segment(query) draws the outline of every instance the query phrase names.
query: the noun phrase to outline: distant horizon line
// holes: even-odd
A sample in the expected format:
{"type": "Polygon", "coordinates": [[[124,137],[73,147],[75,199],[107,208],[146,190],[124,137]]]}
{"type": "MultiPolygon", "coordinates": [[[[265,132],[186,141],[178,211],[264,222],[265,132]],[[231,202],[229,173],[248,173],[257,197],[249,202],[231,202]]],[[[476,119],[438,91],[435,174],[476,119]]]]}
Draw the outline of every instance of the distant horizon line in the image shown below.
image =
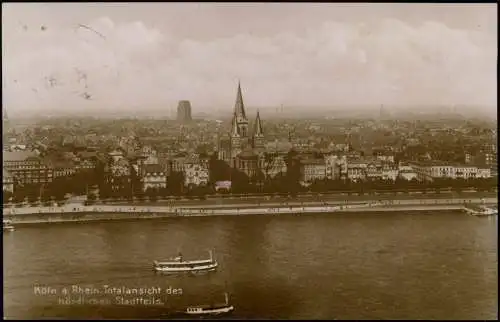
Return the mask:
{"type": "MultiPolygon", "coordinates": [[[[377,108],[377,111],[380,107],[389,108],[435,108],[439,107],[444,108],[463,108],[467,107],[484,108],[496,108],[496,105],[474,104],[394,104],[381,103],[379,104],[356,104],[322,105],[289,105],[285,104],[275,105],[245,105],[245,108],[254,109],[275,109],[284,108],[285,110],[296,109],[311,109],[315,110],[336,109],[334,110],[349,108],[377,108]]],[[[97,107],[84,110],[87,112],[99,111],[104,114],[111,114],[132,112],[135,110],[140,111],[143,113],[165,111],[169,112],[177,110],[175,106],[170,106],[166,107],[161,107],[145,109],[140,107],[135,107],[123,108],[113,111],[107,111],[97,107]]],[[[219,107],[200,105],[196,106],[191,103],[193,112],[199,109],[205,109],[213,111],[231,111],[233,107],[219,107]]],[[[48,111],[49,113],[68,114],[69,111],[55,109],[48,111]]],[[[17,110],[3,106],[2,108],[4,112],[14,111],[17,110]]],[[[47,111],[31,111],[34,113],[47,113],[47,111]]],[[[20,109],[24,113],[30,110],[20,109]]],[[[190,100],[181,100],[185,102],[190,100]]],[[[79,114],[77,111],[75,114],[79,114]]]]}

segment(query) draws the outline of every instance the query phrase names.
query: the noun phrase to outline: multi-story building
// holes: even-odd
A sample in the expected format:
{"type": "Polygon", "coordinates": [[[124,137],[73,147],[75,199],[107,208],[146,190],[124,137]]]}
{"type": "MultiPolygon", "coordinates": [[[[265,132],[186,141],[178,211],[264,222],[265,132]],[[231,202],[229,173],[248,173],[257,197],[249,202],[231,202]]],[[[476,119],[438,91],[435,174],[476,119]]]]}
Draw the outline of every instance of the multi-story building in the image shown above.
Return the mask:
{"type": "Polygon", "coordinates": [[[454,167],[452,165],[440,162],[413,162],[410,164],[417,174],[417,179],[420,181],[431,181],[436,178],[444,178],[446,177],[451,178],[454,171],[454,167]]]}
{"type": "Polygon", "coordinates": [[[431,181],[436,178],[451,177],[452,166],[447,164],[442,163],[436,164],[438,163],[422,162],[413,162],[410,164],[417,174],[417,179],[420,181],[431,181]]]}
{"type": "Polygon", "coordinates": [[[354,181],[359,181],[366,180],[366,172],[367,164],[365,161],[359,160],[349,160],[348,164],[347,165],[347,175],[349,180],[354,181]]]}
{"type": "Polygon", "coordinates": [[[184,181],[184,186],[207,186],[209,179],[209,164],[208,159],[202,158],[197,154],[192,154],[185,158],[183,165],[184,181]]]}
{"type": "Polygon", "coordinates": [[[286,174],[287,170],[287,166],[283,156],[279,155],[271,155],[265,159],[264,160],[264,164],[261,168],[266,178],[274,178],[279,175],[281,175],[282,176],[286,174]]]}
{"type": "Polygon", "coordinates": [[[67,161],[63,161],[65,162],[49,163],[49,166],[53,168],[53,172],[54,178],[63,177],[70,177],[74,175],[77,171],[76,166],[73,162],[67,161]]]}
{"type": "Polygon", "coordinates": [[[344,155],[338,156],[340,155],[325,155],[326,173],[326,179],[332,180],[347,179],[347,157],[344,155]]]}
{"type": "Polygon", "coordinates": [[[145,191],[150,188],[154,189],[167,188],[167,176],[165,170],[158,164],[145,164],[141,169],[141,179],[143,191],[145,191]]]}
{"type": "Polygon", "coordinates": [[[483,167],[478,167],[477,169],[476,178],[490,178],[494,176],[495,176],[492,169],[483,167]]]}
{"type": "Polygon", "coordinates": [[[347,176],[350,180],[354,181],[365,180],[396,180],[398,174],[398,170],[394,163],[386,159],[381,160],[377,156],[373,158],[372,157],[364,158],[357,158],[349,160],[347,167],[347,176]]]}
{"type": "Polygon", "coordinates": [[[191,109],[191,105],[190,101],[186,100],[182,100],[178,102],[177,113],[177,121],[182,122],[188,122],[192,121],[191,109]]]}
{"type": "Polygon", "coordinates": [[[467,152],[464,152],[464,160],[466,164],[468,164],[472,163],[474,159],[471,153],[467,152]]]}
{"type": "Polygon", "coordinates": [[[131,189],[131,171],[132,167],[129,161],[125,158],[121,152],[116,150],[109,153],[110,158],[107,163],[105,168],[105,172],[106,180],[110,187],[112,191],[122,191],[131,189]]]}
{"type": "Polygon", "coordinates": [[[399,172],[396,165],[392,162],[383,162],[382,165],[382,179],[385,180],[389,180],[394,181],[397,179],[399,172]]]}
{"type": "Polygon", "coordinates": [[[492,174],[493,176],[497,175],[498,171],[497,157],[497,153],[490,148],[491,149],[485,149],[483,148],[476,157],[475,160],[478,164],[487,168],[491,169],[492,174]]]}
{"type": "Polygon", "coordinates": [[[432,161],[430,162],[414,162],[410,164],[417,174],[417,179],[421,181],[432,181],[435,179],[459,179],[457,178],[464,179],[483,178],[492,176],[488,168],[469,165],[458,165],[437,161],[432,161]]]}
{"type": "Polygon", "coordinates": [[[392,151],[388,151],[384,149],[375,149],[373,152],[373,154],[377,160],[388,162],[394,162],[395,158],[394,154],[392,151]]]}
{"type": "Polygon", "coordinates": [[[159,164],[159,157],[157,151],[153,147],[149,146],[145,146],[142,148],[141,155],[144,157],[143,164],[159,164]]]}
{"type": "Polygon", "coordinates": [[[180,153],[175,156],[170,158],[168,161],[168,169],[167,173],[170,174],[173,172],[184,172],[185,167],[185,163],[188,157],[187,153],[180,153]]]}
{"type": "Polygon", "coordinates": [[[317,180],[324,180],[326,177],[326,164],[324,159],[305,159],[300,161],[300,181],[304,184],[309,184],[317,180]]]}
{"type": "Polygon", "coordinates": [[[53,178],[53,170],[39,158],[31,152],[20,151],[10,152],[7,151],[3,153],[3,168],[6,170],[15,178],[16,184],[42,184],[52,182],[53,178]]]}
{"type": "Polygon", "coordinates": [[[466,165],[458,165],[454,167],[454,171],[453,178],[458,179],[470,179],[475,178],[477,177],[478,169],[476,166],[466,165]]]}
{"type": "Polygon", "coordinates": [[[371,180],[377,180],[382,178],[382,163],[378,160],[370,161],[366,163],[366,169],[365,167],[366,175],[366,179],[371,180]]]}
{"type": "Polygon", "coordinates": [[[127,159],[123,158],[112,162],[110,166],[111,174],[114,176],[130,176],[130,165],[127,159]]]}
{"type": "Polygon", "coordinates": [[[78,162],[74,160],[77,158],[68,154],[67,155],[63,154],[52,154],[44,157],[43,161],[46,165],[48,167],[52,169],[54,178],[64,177],[68,177],[73,176],[77,172],[77,168],[78,162]]]}
{"type": "Polygon", "coordinates": [[[3,191],[7,191],[12,193],[14,190],[14,178],[11,174],[10,172],[5,169],[3,169],[3,179],[2,177],[3,183],[3,191]]]}
{"type": "Polygon", "coordinates": [[[401,163],[398,166],[398,178],[409,181],[413,180],[418,178],[416,171],[409,165],[401,163]]]}
{"type": "Polygon", "coordinates": [[[96,160],[94,159],[87,159],[83,160],[79,160],[79,161],[75,166],[76,170],[80,172],[84,172],[91,171],[95,170],[96,166],[96,160]]]}

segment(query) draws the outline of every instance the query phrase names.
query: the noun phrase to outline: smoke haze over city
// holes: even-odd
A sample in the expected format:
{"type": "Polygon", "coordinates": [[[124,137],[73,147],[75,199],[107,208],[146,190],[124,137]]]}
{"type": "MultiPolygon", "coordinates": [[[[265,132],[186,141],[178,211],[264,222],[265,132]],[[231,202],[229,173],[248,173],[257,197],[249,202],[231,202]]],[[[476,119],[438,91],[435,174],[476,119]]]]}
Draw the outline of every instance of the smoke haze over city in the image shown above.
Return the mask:
{"type": "Polygon", "coordinates": [[[437,106],[470,105],[492,111],[496,110],[497,30],[497,10],[494,4],[272,4],[173,3],[31,4],[11,3],[2,5],[3,104],[10,115],[112,111],[126,114],[132,111],[164,110],[165,114],[176,107],[179,100],[189,100],[197,112],[232,110],[237,82],[241,82],[247,106],[273,109],[277,106],[310,106],[324,109],[354,105],[373,106],[376,110],[381,104],[403,108],[410,106],[437,106]]]}

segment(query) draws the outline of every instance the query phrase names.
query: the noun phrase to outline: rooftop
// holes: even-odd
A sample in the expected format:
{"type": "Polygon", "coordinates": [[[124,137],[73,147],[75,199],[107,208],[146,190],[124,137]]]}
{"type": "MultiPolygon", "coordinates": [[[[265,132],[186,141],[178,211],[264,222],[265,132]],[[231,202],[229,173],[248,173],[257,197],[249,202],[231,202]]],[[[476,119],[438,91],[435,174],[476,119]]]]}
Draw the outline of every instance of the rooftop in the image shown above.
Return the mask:
{"type": "Polygon", "coordinates": [[[308,165],[326,165],[324,160],[322,159],[314,159],[310,158],[306,159],[300,160],[301,164],[308,165]]]}
{"type": "Polygon", "coordinates": [[[246,149],[240,153],[238,155],[239,158],[256,158],[258,155],[250,148],[248,148],[246,149]]]}
{"type": "Polygon", "coordinates": [[[486,168],[486,166],[477,165],[473,164],[462,164],[455,162],[451,162],[436,160],[432,160],[428,161],[419,161],[411,162],[411,165],[424,166],[429,166],[427,167],[436,166],[446,167],[444,166],[451,167],[455,167],[472,168],[476,167],[477,168],[486,168]]]}
{"type": "Polygon", "coordinates": [[[48,166],[52,168],[69,168],[74,167],[75,163],[70,159],[64,158],[63,156],[59,155],[51,155],[43,158],[43,163],[48,166]]]}
{"type": "Polygon", "coordinates": [[[194,154],[190,154],[186,157],[185,162],[186,163],[194,164],[198,164],[200,162],[200,158],[198,154],[192,153],[194,154]]]}
{"type": "Polygon", "coordinates": [[[92,151],[80,151],[82,152],[78,152],[77,154],[80,158],[85,159],[95,158],[97,157],[97,153],[92,151]]]}
{"type": "Polygon", "coordinates": [[[165,172],[162,166],[158,164],[147,164],[143,166],[143,174],[150,173],[163,173],[165,172]]]}
{"type": "Polygon", "coordinates": [[[23,161],[31,157],[37,157],[36,153],[35,153],[31,151],[6,151],[4,152],[3,153],[3,158],[4,162],[7,161],[23,161]]]}

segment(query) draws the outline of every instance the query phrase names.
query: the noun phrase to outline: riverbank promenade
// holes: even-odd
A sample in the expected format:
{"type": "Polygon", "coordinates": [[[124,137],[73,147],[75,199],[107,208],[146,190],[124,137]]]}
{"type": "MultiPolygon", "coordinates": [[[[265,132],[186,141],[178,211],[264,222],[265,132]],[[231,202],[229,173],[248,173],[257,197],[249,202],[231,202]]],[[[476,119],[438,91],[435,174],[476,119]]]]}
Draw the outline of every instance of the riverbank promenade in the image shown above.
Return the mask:
{"type": "Polygon", "coordinates": [[[88,221],[105,220],[135,219],[189,216],[246,215],[324,213],[367,212],[395,212],[461,210],[465,205],[482,204],[498,204],[497,198],[485,198],[463,199],[455,199],[420,199],[386,200],[374,200],[355,202],[301,202],[289,202],[286,206],[282,203],[250,203],[246,204],[211,206],[197,205],[178,207],[159,205],[138,206],[134,205],[96,205],[86,206],[74,204],[57,207],[39,207],[3,208],[4,219],[8,219],[15,223],[31,223],[88,221]]]}

